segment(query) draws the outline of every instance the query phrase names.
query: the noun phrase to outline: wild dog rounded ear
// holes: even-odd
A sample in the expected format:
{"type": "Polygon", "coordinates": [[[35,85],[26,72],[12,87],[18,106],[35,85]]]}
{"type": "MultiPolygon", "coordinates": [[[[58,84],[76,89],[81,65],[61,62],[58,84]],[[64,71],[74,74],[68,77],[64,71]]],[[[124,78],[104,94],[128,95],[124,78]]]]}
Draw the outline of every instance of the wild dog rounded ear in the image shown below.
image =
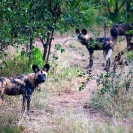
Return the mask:
{"type": "Polygon", "coordinates": [[[50,65],[49,64],[45,64],[43,68],[44,71],[48,72],[50,68],[50,65]]]}
{"type": "Polygon", "coordinates": [[[87,30],[86,29],[82,29],[82,34],[85,35],[87,34],[87,30]]]}
{"type": "Polygon", "coordinates": [[[80,30],[78,29],[76,29],[76,34],[80,34],[80,30]]]}
{"type": "Polygon", "coordinates": [[[40,71],[39,67],[36,65],[32,65],[32,69],[35,73],[39,71],[40,71]]]}

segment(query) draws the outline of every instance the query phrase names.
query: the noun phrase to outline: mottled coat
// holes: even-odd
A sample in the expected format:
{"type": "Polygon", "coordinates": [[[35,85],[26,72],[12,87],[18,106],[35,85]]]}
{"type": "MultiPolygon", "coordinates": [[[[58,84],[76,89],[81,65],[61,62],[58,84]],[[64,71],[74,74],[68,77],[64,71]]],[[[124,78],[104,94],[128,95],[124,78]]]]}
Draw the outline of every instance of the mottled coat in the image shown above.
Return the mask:
{"type": "Polygon", "coordinates": [[[86,47],[89,52],[90,57],[89,64],[90,69],[93,65],[93,56],[94,50],[103,50],[103,54],[106,60],[106,65],[104,69],[104,70],[108,71],[110,67],[111,62],[110,59],[112,53],[113,47],[113,43],[111,38],[94,38],[90,37],[87,35],[87,31],[86,29],[82,29],[81,33],[80,30],[77,29],[76,31],[78,40],[79,40],[81,44],[86,46],[86,47]]]}
{"type": "Polygon", "coordinates": [[[127,43],[127,47],[130,47],[130,42],[132,38],[133,35],[132,32],[129,31],[133,31],[133,23],[129,24],[124,24],[120,23],[118,24],[114,24],[110,30],[110,33],[112,37],[114,44],[116,44],[118,36],[126,36],[127,43]]]}
{"type": "Polygon", "coordinates": [[[2,103],[4,93],[5,94],[12,96],[18,95],[22,95],[23,97],[22,112],[24,112],[25,108],[26,100],[27,102],[27,111],[29,114],[30,108],[30,104],[31,96],[34,91],[35,88],[40,84],[45,82],[47,75],[47,73],[50,68],[51,67],[47,64],[46,63],[41,71],[37,65],[33,65],[32,68],[34,72],[35,73],[32,73],[20,76],[7,78],[0,78],[0,106],[2,103]]]}

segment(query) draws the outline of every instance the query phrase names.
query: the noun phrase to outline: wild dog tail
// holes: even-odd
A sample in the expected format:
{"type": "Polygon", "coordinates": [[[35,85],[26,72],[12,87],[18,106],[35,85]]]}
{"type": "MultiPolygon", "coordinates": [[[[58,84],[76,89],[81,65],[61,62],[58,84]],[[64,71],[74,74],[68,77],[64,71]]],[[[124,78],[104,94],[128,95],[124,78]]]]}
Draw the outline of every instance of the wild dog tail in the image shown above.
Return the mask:
{"type": "Polygon", "coordinates": [[[118,37],[118,32],[116,28],[112,28],[110,31],[110,33],[114,40],[115,39],[118,37]]]}

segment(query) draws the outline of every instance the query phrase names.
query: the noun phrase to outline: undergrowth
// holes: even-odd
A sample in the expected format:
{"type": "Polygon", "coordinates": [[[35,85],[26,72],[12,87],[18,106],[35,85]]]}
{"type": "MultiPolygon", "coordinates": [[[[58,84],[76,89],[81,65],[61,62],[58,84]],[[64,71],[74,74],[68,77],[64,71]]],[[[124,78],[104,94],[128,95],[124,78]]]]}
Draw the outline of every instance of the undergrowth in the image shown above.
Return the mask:
{"type": "Polygon", "coordinates": [[[133,79],[132,81],[133,75],[133,68],[131,63],[123,59],[122,57],[126,52],[126,50],[124,50],[120,52],[115,57],[113,64],[113,66],[112,70],[108,73],[101,73],[99,77],[98,75],[97,82],[97,90],[96,94],[92,97],[90,104],[91,107],[98,110],[102,110],[107,114],[116,118],[121,119],[127,118],[132,119],[133,115],[133,79]]]}
{"type": "MultiPolygon", "coordinates": [[[[31,109],[34,109],[36,113],[36,117],[42,114],[53,112],[53,110],[49,105],[49,100],[52,95],[54,95],[65,92],[69,92],[73,87],[73,89],[78,88],[78,75],[83,72],[81,68],[72,66],[71,67],[68,61],[64,61],[64,62],[50,64],[51,66],[46,83],[39,86],[35,91],[32,96],[31,105],[31,109]]],[[[13,96],[13,97],[5,95],[3,104],[0,107],[0,125],[2,126],[6,125],[8,126],[17,128],[20,132],[26,131],[29,132],[38,132],[38,127],[36,127],[37,123],[34,126],[33,122],[31,125],[31,121],[33,121],[28,118],[26,114],[21,114],[21,100],[22,96],[13,96]],[[28,128],[32,127],[32,129],[28,128]]],[[[36,64],[40,66],[41,67],[45,64],[42,60],[42,56],[39,50],[40,49],[34,48],[35,56],[34,53],[29,63],[29,59],[26,52],[17,52],[13,55],[4,56],[2,59],[1,67],[0,72],[1,77],[8,77],[17,76],[23,74],[27,74],[32,72],[31,68],[32,64],[36,64]]],[[[38,117],[39,121],[41,119],[45,121],[46,122],[45,118],[40,118],[38,117]]]]}
{"type": "MultiPolygon", "coordinates": [[[[69,92],[73,89],[78,89],[81,83],[80,83],[79,79],[84,73],[82,69],[78,66],[71,65],[67,60],[60,62],[56,61],[56,63],[52,61],[50,72],[49,70],[47,81],[36,89],[32,96],[31,105],[31,109],[34,110],[34,115],[28,116],[25,113],[21,115],[21,96],[9,97],[11,96],[6,96],[4,100],[3,104],[0,108],[0,125],[3,126],[1,130],[5,130],[5,124],[9,129],[10,133],[13,131],[17,133],[23,132],[32,133],[79,133],[111,133],[120,133],[131,132],[131,129],[127,128],[122,128],[118,126],[114,126],[107,122],[101,121],[99,122],[90,120],[83,112],[83,108],[79,108],[76,113],[70,110],[72,109],[64,110],[64,111],[56,109],[50,105],[50,100],[53,96],[61,94],[60,93],[69,92]],[[13,126],[17,130],[12,129],[13,126]]],[[[102,109],[108,114],[113,116],[122,117],[127,117],[132,116],[132,105],[133,99],[132,101],[133,96],[132,87],[132,80],[130,84],[126,82],[131,78],[132,72],[131,74],[127,66],[119,73],[115,73],[115,75],[111,74],[110,75],[106,74],[101,75],[99,82],[98,92],[94,96],[90,104],[92,108],[98,109],[102,109]],[[115,80],[115,84],[112,84],[112,78],[114,82],[115,80]],[[111,83],[109,85],[106,83],[111,83]],[[125,79],[125,75],[127,76],[125,79]],[[101,84],[103,85],[101,88],[101,84]]],[[[32,72],[31,67],[32,64],[39,64],[40,67],[42,67],[44,63],[40,59],[42,55],[39,50],[35,48],[38,53],[34,55],[30,63],[29,64],[29,59],[26,53],[18,53],[14,56],[6,57],[3,58],[0,73],[3,77],[14,76],[18,75],[32,72]]]]}
{"type": "Polygon", "coordinates": [[[86,115],[83,115],[83,111],[84,110],[80,109],[76,111],[80,113],[74,114],[76,113],[67,110],[67,111],[60,115],[58,115],[58,117],[53,115],[52,118],[51,120],[50,118],[50,123],[54,123],[56,125],[51,129],[53,130],[48,130],[50,131],[46,133],[130,133],[131,131],[131,129],[129,128],[124,128],[124,129],[118,126],[111,126],[108,122],[108,121],[105,122],[101,120],[102,121],[93,121],[89,119],[86,115]]]}
{"type": "Polygon", "coordinates": [[[44,63],[44,61],[42,59],[42,55],[41,51],[37,48],[33,46],[32,49],[32,55],[30,59],[29,60],[30,52],[21,51],[21,53],[18,48],[15,48],[15,53],[7,53],[10,51],[5,52],[1,55],[2,57],[0,64],[0,73],[1,77],[6,77],[17,76],[22,74],[26,74],[30,72],[32,72],[31,66],[34,64],[38,65],[39,67],[43,67],[44,63]]]}

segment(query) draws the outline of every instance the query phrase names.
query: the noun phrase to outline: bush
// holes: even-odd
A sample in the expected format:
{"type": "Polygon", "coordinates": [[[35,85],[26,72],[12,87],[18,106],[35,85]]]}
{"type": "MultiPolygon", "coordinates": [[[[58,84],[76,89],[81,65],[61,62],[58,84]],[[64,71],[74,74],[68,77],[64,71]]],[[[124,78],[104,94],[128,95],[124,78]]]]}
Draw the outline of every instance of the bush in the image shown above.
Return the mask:
{"type": "Polygon", "coordinates": [[[32,55],[30,59],[29,60],[30,52],[21,51],[20,53],[16,47],[16,51],[13,55],[7,54],[6,53],[4,57],[3,55],[2,62],[0,64],[0,75],[6,77],[21,75],[22,74],[32,72],[31,66],[34,64],[39,65],[37,66],[42,67],[44,65],[44,61],[42,59],[42,55],[41,50],[34,46],[32,48],[32,55]]]}
{"type": "Polygon", "coordinates": [[[102,73],[97,80],[97,86],[99,86],[98,90],[95,96],[93,98],[92,96],[91,106],[96,109],[101,109],[105,111],[108,115],[115,116],[121,118],[125,117],[129,117],[133,115],[133,107],[132,109],[133,101],[133,79],[132,81],[133,75],[133,68],[131,64],[130,66],[128,62],[121,59],[121,57],[124,53],[123,51],[119,53],[118,54],[115,58],[114,62],[113,63],[113,70],[109,73],[104,74],[102,73]]]}

